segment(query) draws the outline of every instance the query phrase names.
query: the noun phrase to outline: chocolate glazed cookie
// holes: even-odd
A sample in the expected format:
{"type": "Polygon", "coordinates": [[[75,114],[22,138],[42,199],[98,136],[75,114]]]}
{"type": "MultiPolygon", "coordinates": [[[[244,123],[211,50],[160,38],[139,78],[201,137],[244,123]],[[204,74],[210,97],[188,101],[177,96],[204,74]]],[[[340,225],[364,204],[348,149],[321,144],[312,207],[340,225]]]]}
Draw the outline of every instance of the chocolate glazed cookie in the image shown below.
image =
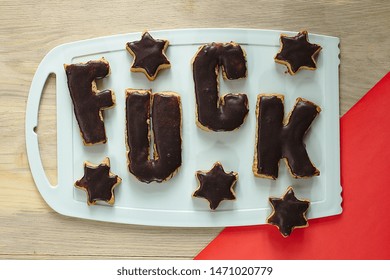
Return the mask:
{"type": "Polygon", "coordinates": [[[181,115],[181,103],[179,94],[171,92],[156,93],[152,94],[150,90],[142,90],[126,89],[126,142],[128,150],[128,165],[129,171],[141,181],[147,183],[154,181],[161,182],[170,179],[176,172],[181,165],[182,160],[181,153],[181,124],[182,120],[181,115]],[[153,136],[154,143],[153,147],[154,151],[152,160],[149,150],[151,140],[153,136]]]}
{"type": "Polygon", "coordinates": [[[237,44],[233,43],[213,43],[202,46],[193,58],[193,75],[195,86],[197,125],[204,130],[221,131],[231,131],[240,127],[243,123],[248,113],[248,97],[244,94],[234,94],[230,93],[220,97],[218,95],[219,89],[218,82],[219,67],[222,67],[222,71],[224,79],[234,80],[246,77],[247,71],[245,54],[242,48],[237,44]]]}
{"type": "Polygon", "coordinates": [[[66,65],[64,67],[67,77],[70,94],[73,102],[75,115],[78,122],[82,138],[85,145],[89,145],[101,143],[106,143],[107,140],[103,118],[103,114],[102,110],[115,106],[115,96],[112,90],[108,90],[98,91],[97,89],[95,80],[103,78],[109,75],[110,69],[109,64],[103,57],[102,59],[90,61],[86,63],[82,63],[66,65]]]}
{"type": "Polygon", "coordinates": [[[313,165],[309,158],[303,139],[312,122],[321,111],[320,107],[309,101],[302,98],[297,98],[294,108],[290,113],[286,123],[283,122],[284,116],[284,99],[283,95],[258,95],[257,110],[257,126],[255,152],[253,170],[255,176],[260,177],[274,179],[278,178],[279,163],[280,159],[284,158],[291,174],[295,178],[305,178],[319,175],[320,171],[313,165]]]}

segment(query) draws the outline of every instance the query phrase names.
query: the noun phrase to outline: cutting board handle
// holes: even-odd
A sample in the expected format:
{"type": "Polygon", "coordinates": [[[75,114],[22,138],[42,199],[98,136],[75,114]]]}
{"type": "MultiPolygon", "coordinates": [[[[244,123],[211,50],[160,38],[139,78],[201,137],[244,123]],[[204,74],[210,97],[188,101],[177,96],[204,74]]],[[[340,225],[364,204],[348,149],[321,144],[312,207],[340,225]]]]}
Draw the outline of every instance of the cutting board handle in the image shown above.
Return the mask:
{"type": "Polygon", "coordinates": [[[36,132],[38,125],[38,114],[42,95],[45,84],[48,77],[52,73],[56,74],[55,68],[53,63],[56,51],[54,48],[43,59],[39,65],[32,81],[28,97],[26,109],[25,130],[26,140],[26,144],[28,159],[33,178],[37,186],[43,186],[40,188],[50,192],[50,189],[54,189],[58,186],[52,186],[45,173],[43,166],[39,149],[38,136],[36,132]]]}

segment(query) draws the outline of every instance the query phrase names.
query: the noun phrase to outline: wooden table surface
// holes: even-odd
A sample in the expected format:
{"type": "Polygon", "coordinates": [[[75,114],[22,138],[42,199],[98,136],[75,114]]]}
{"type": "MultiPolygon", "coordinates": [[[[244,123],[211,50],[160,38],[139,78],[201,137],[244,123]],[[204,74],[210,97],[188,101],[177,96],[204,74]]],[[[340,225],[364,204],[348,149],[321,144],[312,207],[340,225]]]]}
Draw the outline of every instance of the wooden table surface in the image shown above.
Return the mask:
{"type": "MultiPolygon", "coordinates": [[[[32,78],[40,61],[49,50],[60,44],[89,38],[149,30],[207,27],[229,27],[271,29],[297,31],[306,29],[313,33],[335,36],[341,38],[340,97],[340,117],[384,75],[390,70],[390,1],[354,1],[350,0],[312,1],[288,1],[284,0],[262,1],[207,1],[203,0],[173,1],[158,0],[140,1],[69,1],[0,0],[0,130],[1,134],[0,159],[0,259],[92,259],[98,258],[111,259],[121,258],[132,259],[191,259],[220,232],[223,228],[165,228],[106,223],[66,217],[56,213],[44,202],[35,185],[29,169],[26,153],[24,128],[26,102],[32,78]]],[[[38,133],[44,166],[51,183],[56,184],[56,165],[55,80],[52,76],[48,81],[41,104],[38,133]]]]}

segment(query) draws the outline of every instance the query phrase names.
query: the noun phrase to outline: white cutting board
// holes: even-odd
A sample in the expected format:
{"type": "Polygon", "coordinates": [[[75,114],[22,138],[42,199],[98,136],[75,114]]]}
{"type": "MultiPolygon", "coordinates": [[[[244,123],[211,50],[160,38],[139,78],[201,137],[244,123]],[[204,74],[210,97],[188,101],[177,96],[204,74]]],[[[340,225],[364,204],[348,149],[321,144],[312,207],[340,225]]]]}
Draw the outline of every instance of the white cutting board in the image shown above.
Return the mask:
{"type": "Polygon", "coordinates": [[[297,197],[311,200],[307,218],[317,218],[339,214],[342,210],[341,205],[339,131],[339,38],[309,34],[309,42],[319,44],[323,48],[318,58],[318,69],[314,71],[303,70],[292,76],[286,73],[286,67],[275,63],[273,59],[280,46],[279,41],[280,33],[296,36],[297,32],[247,29],[187,29],[183,30],[149,31],[155,39],[167,39],[170,43],[166,53],[171,63],[171,69],[162,70],[155,81],[149,82],[143,73],[133,73],[129,71],[133,58],[125,49],[126,42],[140,40],[142,33],[132,33],[82,41],[61,45],[50,51],[41,62],[33,79],[28,99],[26,118],[26,144],[31,171],[38,189],[49,206],[59,213],[70,216],[96,220],[134,224],[162,226],[202,227],[213,227],[264,224],[272,209],[267,199],[271,196],[281,197],[289,185],[293,186],[297,197]],[[127,169],[125,137],[125,88],[150,89],[154,92],[173,91],[181,94],[183,119],[182,165],[177,174],[168,182],[146,184],[138,181],[127,169]],[[319,105],[322,111],[314,121],[304,140],[311,160],[320,171],[320,176],[307,179],[293,179],[289,173],[284,162],[280,162],[279,178],[275,180],[256,178],[252,172],[256,126],[256,98],[259,93],[276,93],[285,95],[285,115],[292,109],[297,97],[302,97],[319,105]],[[231,132],[205,132],[195,125],[195,97],[191,61],[199,46],[209,42],[238,42],[247,54],[248,78],[234,81],[220,80],[220,95],[230,92],[247,94],[249,101],[249,113],[244,124],[238,130],[231,132]],[[116,106],[105,111],[105,125],[108,139],[107,143],[89,147],[83,145],[74,113],[63,65],[97,59],[105,57],[111,68],[111,75],[98,82],[99,90],[111,88],[116,94],[116,106]],[[42,165],[37,136],[33,129],[38,125],[39,105],[45,81],[50,73],[56,73],[58,186],[50,185],[42,165]],[[83,176],[83,161],[89,161],[98,164],[107,156],[111,159],[111,170],[122,178],[122,182],[115,190],[115,202],[113,206],[101,205],[87,206],[86,195],[82,190],[74,188],[74,182],[83,176]],[[216,211],[210,211],[207,200],[191,197],[198,184],[194,174],[198,170],[209,170],[216,161],[220,161],[227,172],[234,171],[240,174],[235,188],[237,199],[233,201],[223,201],[216,211]]]}

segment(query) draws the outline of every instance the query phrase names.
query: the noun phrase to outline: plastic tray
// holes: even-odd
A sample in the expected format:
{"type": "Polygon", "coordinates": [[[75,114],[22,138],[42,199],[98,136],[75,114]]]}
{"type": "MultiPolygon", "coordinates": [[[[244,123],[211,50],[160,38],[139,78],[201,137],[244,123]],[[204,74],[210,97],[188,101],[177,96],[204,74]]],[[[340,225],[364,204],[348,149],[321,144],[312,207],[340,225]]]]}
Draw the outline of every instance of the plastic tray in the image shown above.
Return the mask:
{"type": "Polygon", "coordinates": [[[311,200],[308,218],[317,218],[341,213],[339,139],[339,38],[309,34],[309,41],[323,47],[318,59],[318,69],[314,71],[302,70],[294,76],[285,73],[287,67],[275,63],[273,59],[280,47],[279,38],[281,33],[294,35],[298,32],[245,29],[188,29],[149,32],[154,37],[171,41],[166,53],[171,62],[172,68],[161,71],[155,81],[149,82],[143,73],[133,73],[129,71],[133,58],[125,49],[125,43],[140,39],[142,33],[134,33],[87,40],[61,45],[50,51],[41,62],[34,76],[29,94],[26,115],[26,138],[28,157],[32,174],[38,189],[45,200],[55,211],[65,215],[96,220],[134,224],[162,226],[208,227],[264,224],[271,211],[268,196],[282,196],[289,185],[293,186],[297,197],[311,200]],[[168,182],[147,184],[139,182],[127,169],[125,137],[125,88],[150,89],[154,92],[173,91],[181,94],[183,119],[182,165],[177,174],[168,182]],[[307,150],[312,161],[321,172],[320,176],[307,179],[295,179],[291,177],[284,162],[280,162],[279,178],[275,181],[255,177],[252,172],[255,138],[256,120],[255,109],[257,96],[261,93],[284,93],[286,114],[291,110],[298,96],[307,99],[322,107],[322,112],[314,121],[305,139],[307,150]],[[205,132],[195,125],[195,97],[191,61],[199,46],[206,43],[232,41],[241,44],[247,55],[248,78],[227,82],[220,77],[220,94],[239,92],[247,94],[249,101],[249,114],[241,128],[232,132],[205,132]],[[105,57],[111,65],[111,75],[97,83],[99,89],[113,88],[116,96],[116,106],[105,111],[105,125],[108,138],[108,143],[87,147],[83,145],[74,113],[63,64],[84,62],[105,57]],[[38,124],[39,104],[46,79],[50,73],[56,73],[58,185],[52,186],[47,179],[41,161],[37,134],[33,131],[38,124]],[[123,181],[115,190],[116,200],[114,206],[102,205],[87,206],[85,192],[74,187],[74,182],[83,176],[83,161],[89,161],[98,164],[107,156],[111,159],[111,171],[119,175],[123,181]],[[210,211],[208,203],[205,199],[193,198],[192,194],[197,187],[195,172],[199,170],[209,170],[216,161],[221,161],[226,172],[235,171],[240,175],[235,188],[237,199],[233,201],[223,201],[216,211],[210,211]]]}

